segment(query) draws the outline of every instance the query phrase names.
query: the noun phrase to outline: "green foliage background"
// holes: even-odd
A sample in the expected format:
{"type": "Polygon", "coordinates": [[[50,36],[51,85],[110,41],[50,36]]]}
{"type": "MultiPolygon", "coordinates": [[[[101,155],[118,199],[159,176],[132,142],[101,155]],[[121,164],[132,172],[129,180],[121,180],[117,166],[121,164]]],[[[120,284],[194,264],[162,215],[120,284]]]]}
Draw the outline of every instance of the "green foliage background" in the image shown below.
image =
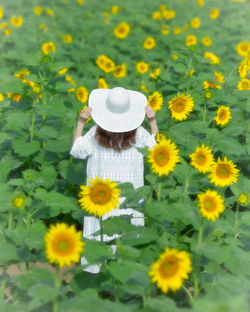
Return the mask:
{"type": "MultiPolygon", "coordinates": [[[[33,266],[34,262],[46,262],[43,238],[49,225],[56,222],[74,224],[81,231],[84,212],[76,203],[80,184],[85,184],[86,161],[72,159],[69,154],[79,109],[84,105],[66,91],[73,86],[57,71],[65,67],[69,68],[68,74],[75,80],[78,86],[86,86],[89,91],[97,87],[98,78],[104,77],[111,88],[118,86],[140,91],[140,85],[145,84],[149,91],[147,96],[157,90],[164,96],[164,103],[161,110],[156,113],[160,132],[165,132],[177,145],[180,151],[181,161],[170,176],[159,178],[151,172],[149,164],[145,162],[145,186],[135,191],[130,183],[121,185],[123,195],[128,198],[124,204],[145,212],[146,224],[144,228],[132,226],[127,218],[113,218],[104,222],[104,234],[123,233],[118,242],[117,261],[106,262],[98,276],[91,277],[82,271],[81,265],[77,265],[68,272],[74,275],[69,284],[63,282],[60,287],[59,311],[128,311],[205,311],[222,312],[249,311],[250,215],[249,206],[240,206],[236,199],[242,191],[250,196],[249,170],[250,136],[249,114],[250,110],[249,92],[236,89],[239,79],[237,68],[242,59],[236,52],[237,43],[249,40],[249,1],[242,3],[230,1],[205,1],[204,7],[199,7],[195,1],[110,1],[85,0],[81,6],[76,1],[62,0],[45,1],[13,0],[0,3],[5,13],[1,22],[8,22],[12,31],[10,35],[0,34],[0,92],[5,95],[5,100],[0,103],[0,204],[1,246],[0,261],[2,269],[0,294],[1,298],[0,305],[1,311],[51,311],[53,300],[59,295],[54,287],[54,274],[44,269],[33,266]],[[196,194],[211,187],[208,178],[190,166],[189,154],[201,143],[211,146],[216,157],[227,157],[237,164],[240,171],[238,182],[227,188],[215,188],[225,198],[226,210],[216,222],[204,220],[203,242],[197,240],[202,219],[197,206],[196,194]],[[199,271],[199,296],[193,298],[193,274],[184,284],[191,298],[183,288],[174,293],[163,294],[150,281],[148,274],[150,264],[155,261],[166,246],[190,252],[193,264],[198,255],[201,259],[200,265],[194,269],[199,271]],[[194,99],[194,110],[186,122],[178,122],[172,119],[167,102],[178,93],[189,92],[194,99]],[[95,62],[99,54],[105,54],[117,64],[126,63],[128,70],[126,77],[118,79],[101,71],[95,62]],[[213,79],[214,70],[222,73],[226,79],[221,90],[211,89],[213,99],[205,100],[201,81],[213,79]],[[32,73],[26,78],[37,83],[41,87],[42,95],[39,103],[29,87],[13,75],[25,66],[32,73]],[[213,119],[219,105],[229,106],[233,119],[223,128],[217,127],[213,119]],[[153,80],[148,73],[142,76],[136,70],[136,63],[142,60],[149,63],[152,69],[161,67],[160,79],[153,80]],[[176,11],[176,18],[169,21],[152,19],[152,14],[163,4],[176,11]],[[112,30],[123,20],[131,25],[130,35],[123,40],[116,39],[112,30]],[[185,27],[195,16],[201,19],[201,27],[197,29],[190,28],[179,35],[173,35],[173,26],[185,27]],[[53,40],[57,51],[44,58],[41,49],[42,43],[53,40]],[[221,65],[211,65],[203,56],[205,51],[211,51],[221,59],[221,65]],[[13,208],[12,198],[21,194],[26,198],[24,210],[13,208]],[[23,271],[21,275],[12,278],[6,271],[10,264],[18,264],[23,271]],[[188,34],[196,34],[198,41],[196,48],[186,48],[185,39],[188,34]],[[148,51],[143,48],[143,41],[149,36],[156,38],[156,47],[148,51]],[[9,22],[11,17],[20,15],[24,18],[22,27],[13,27],[9,22]],[[219,19],[211,20],[208,14],[214,6],[220,9],[219,19]],[[201,40],[204,36],[212,37],[213,45],[207,48],[202,45],[201,40]],[[6,93],[19,93],[22,97],[18,103],[7,97],[6,93]],[[170,35],[161,35],[162,24],[170,24],[170,35]],[[71,34],[74,41],[70,44],[65,44],[62,39],[63,34],[71,34]],[[44,8],[41,16],[34,15],[33,8],[38,5],[44,8]],[[4,295],[4,288],[11,286],[11,300],[4,295]],[[115,15],[110,12],[113,5],[118,5],[120,9],[115,15]],[[146,200],[145,204],[138,207],[137,200],[143,196],[146,200]],[[44,11],[49,7],[55,13],[51,17],[44,11]],[[184,74],[192,69],[196,71],[190,78],[184,74]],[[44,22],[49,30],[44,32],[39,27],[44,22]],[[180,57],[176,62],[172,58],[173,53],[180,57]],[[110,300],[108,293],[114,294],[110,300]]],[[[109,244],[86,240],[85,253],[89,263],[102,263],[113,256],[109,244]]],[[[84,133],[95,123],[91,120],[85,127],[84,133]]],[[[149,130],[149,124],[145,120],[143,126],[149,130]]]]}

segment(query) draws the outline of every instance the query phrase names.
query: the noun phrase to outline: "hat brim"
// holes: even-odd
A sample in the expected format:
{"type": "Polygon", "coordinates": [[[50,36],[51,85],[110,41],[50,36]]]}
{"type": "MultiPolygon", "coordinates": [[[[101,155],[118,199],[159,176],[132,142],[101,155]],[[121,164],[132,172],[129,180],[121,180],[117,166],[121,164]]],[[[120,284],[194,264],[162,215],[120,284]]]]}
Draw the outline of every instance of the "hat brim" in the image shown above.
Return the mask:
{"type": "Polygon", "coordinates": [[[141,125],[145,117],[145,109],[144,109],[147,104],[147,99],[145,95],[139,92],[132,90],[125,90],[128,92],[130,99],[130,109],[126,113],[118,114],[113,113],[108,110],[105,104],[108,95],[111,89],[103,89],[94,89],[90,94],[88,103],[92,110],[91,116],[96,123],[105,130],[112,132],[118,132],[116,133],[131,131],[135,129],[141,125]]]}

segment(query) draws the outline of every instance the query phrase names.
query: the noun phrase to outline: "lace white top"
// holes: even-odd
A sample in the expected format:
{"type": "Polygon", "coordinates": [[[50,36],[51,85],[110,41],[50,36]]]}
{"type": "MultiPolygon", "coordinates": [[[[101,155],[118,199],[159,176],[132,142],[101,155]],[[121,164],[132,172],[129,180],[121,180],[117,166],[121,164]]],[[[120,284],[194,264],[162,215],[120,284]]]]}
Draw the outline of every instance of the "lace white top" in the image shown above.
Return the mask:
{"type": "MultiPolygon", "coordinates": [[[[131,148],[118,152],[112,149],[103,147],[96,141],[94,137],[97,126],[95,124],[86,134],[77,138],[74,143],[70,151],[70,153],[74,158],[83,159],[87,158],[87,168],[86,185],[89,185],[89,179],[103,176],[103,179],[111,178],[109,179],[118,183],[131,182],[135,189],[144,185],[144,166],[143,155],[134,147],[144,147],[153,148],[156,143],[155,134],[150,134],[146,129],[141,126],[137,128],[136,135],[136,142],[131,148]]],[[[123,209],[116,208],[105,214],[102,218],[104,220],[111,216],[128,215],[132,215],[131,224],[144,226],[144,214],[131,208],[123,209]]],[[[100,225],[97,218],[90,216],[84,216],[83,237],[90,239],[100,240],[100,235],[93,236],[94,233],[100,229],[100,225]]],[[[99,267],[92,265],[85,268],[85,270],[93,273],[99,271],[99,267]]],[[[115,234],[112,236],[104,235],[104,241],[108,241],[120,236],[121,235],[115,234]]],[[[83,264],[87,264],[86,258],[82,256],[81,263],[83,264]]],[[[126,198],[122,197],[120,203],[126,198]]]]}

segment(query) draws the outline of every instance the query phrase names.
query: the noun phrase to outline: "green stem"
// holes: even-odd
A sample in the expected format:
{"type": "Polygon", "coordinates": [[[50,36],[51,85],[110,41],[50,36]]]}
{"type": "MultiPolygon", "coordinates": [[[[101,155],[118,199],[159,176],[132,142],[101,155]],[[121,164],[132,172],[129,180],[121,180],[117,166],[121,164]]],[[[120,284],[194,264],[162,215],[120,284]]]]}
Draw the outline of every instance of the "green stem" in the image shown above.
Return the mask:
{"type": "Polygon", "coordinates": [[[4,294],[7,281],[6,274],[6,269],[7,268],[3,267],[3,271],[1,281],[0,294],[0,298],[3,298],[4,300],[4,294]]]}
{"type": "Polygon", "coordinates": [[[103,220],[101,216],[100,221],[100,228],[101,242],[103,242],[103,220]]]}
{"type": "Polygon", "coordinates": [[[160,181],[158,185],[157,199],[159,202],[161,199],[161,189],[162,185],[160,181]]]}
{"type": "Polygon", "coordinates": [[[115,301],[119,301],[119,281],[115,281],[116,288],[115,297],[115,301]]]}
{"type": "Polygon", "coordinates": [[[32,121],[30,131],[30,142],[32,142],[34,135],[34,127],[35,119],[35,115],[33,112],[32,117],[32,121]]]}
{"type": "MultiPolygon", "coordinates": [[[[235,215],[235,222],[234,226],[235,232],[237,234],[236,232],[237,232],[238,226],[238,222],[239,208],[239,204],[237,200],[237,203],[235,215]]],[[[236,236],[235,234],[235,239],[237,236],[237,235],[236,236]]]]}
{"type": "Polygon", "coordinates": [[[151,188],[148,200],[147,201],[147,202],[151,202],[152,200],[153,192],[153,188],[151,185],[151,188]]]}
{"type": "Polygon", "coordinates": [[[60,269],[58,265],[56,266],[55,283],[55,287],[57,291],[57,294],[53,301],[53,312],[58,312],[58,299],[59,295],[60,281],[60,269]]]}
{"type": "Polygon", "coordinates": [[[191,294],[187,288],[183,285],[182,288],[183,286],[183,288],[187,294],[190,300],[191,305],[193,302],[193,298],[191,294]]]}
{"type": "Polygon", "coordinates": [[[206,99],[204,103],[203,116],[203,122],[205,122],[206,118],[206,99]]]}
{"type": "Polygon", "coordinates": [[[26,220],[26,228],[28,232],[30,229],[30,224],[31,216],[29,212],[28,212],[26,220]]]}
{"type": "Polygon", "coordinates": [[[171,119],[172,119],[170,115],[169,118],[166,129],[166,131],[168,131],[170,127],[171,119]]]}
{"type": "Polygon", "coordinates": [[[189,184],[189,178],[190,166],[188,166],[188,168],[185,182],[184,193],[187,193],[189,184]]]}
{"type": "MultiPolygon", "coordinates": [[[[200,264],[201,256],[200,254],[196,254],[195,261],[194,282],[194,298],[197,298],[199,294],[199,282],[200,268],[200,264]]],[[[199,248],[202,242],[203,234],[203,217],[200,224],[200,226],[198,236],[198,243],[197,247],[199,248]]]]}

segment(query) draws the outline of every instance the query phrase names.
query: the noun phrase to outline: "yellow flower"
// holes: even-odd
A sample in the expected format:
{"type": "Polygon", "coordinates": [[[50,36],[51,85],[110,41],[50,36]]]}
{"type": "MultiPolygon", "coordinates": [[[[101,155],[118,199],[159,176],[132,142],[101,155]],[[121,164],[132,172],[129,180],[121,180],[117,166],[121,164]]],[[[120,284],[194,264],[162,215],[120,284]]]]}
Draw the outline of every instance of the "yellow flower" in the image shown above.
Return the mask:
{"type": "Polygon", "coordinates": [[[1,20],[4,14],[3,9],[0,5],[0,18],[1,20]]]}
{"type": "Polygon", "coordinates": [[[64,75],[68,70],[68,68],[62,68],[62,69],[58,71],[59,76],[60,75],[64,75]]]}
{"type": "Polygon", "coordinates": [[[182,33],[182,31],[181,27],[175,26],[173,30],[173,33],[176,35],[180,35],[178,34],[182,33]]]}
{"type": "Polygon", "coordinates": [[[222,159],[221,161],[220,156],[217,161],[211,167],[211,173],[209,174],[210,182],[215,184],[215,186],[219,186],[222,187],[230,185],[235,182],[237,182],[239,169],[238,171],[235,164],[230,160],[228,160],[225,156],[223,161],[222,159]]]}
{"type": "Polygon", "coordinates": [[[146,93],[148,93],[149,90],[147,88],[143,83],[140,87],[140,89],[146,93]]]}
{"type": "Polygon", "coordinates": [[[0,95],[0,101],[4,101],[4,96],[1,92],[0,95]]]}
{"type": "Polygon", "coordinates": [[[150,266],[150,270],[148,274],[152,277],[151,282],[153,283],[157,283],[157,287],[160,288],[163,293],[167,293],[170,290],[175,291],[181,288],[184,283],[184,279],[188,279],[188,275],[192,270],[190,255],[185,251],[180,251],[177,249],[170,249],[166,247],[163,253],[160,254],[159,259],[150,266]]]}
{"type": "Polygon", "coordinates": [[[214,117],[215,121],[216,121],[217,125],[223,126],[227,124],[232,117],[231,116],[230,110],[229,107],[223,106],[219,106],[219,108],[218,108],[216,117],[214,117]]]}
{"type": "Polygon", "coordinates": [[[195,71],[193,69],[187,72],[186,71],[186,75],[191,77],[194,73],[195,71]]]}
{"type": "Polygon", "coordinates": [[[23,22],[23,20],[22,16],[16,17],[15,16],[11,18],[11,22],[14,27],[18,27],[22,26],[23,22]]]}
{"type": "Polygon", "coordinates": [[[48,231],[44,237],[45,243],[45,249],[46,255],[50,263],[54,263],[59,265],[60,268],[66,265],[69,266],[74,262],[76,263],[79,262],[81,254],[84,250],[83,246],[86,244],[82,241],[81,242],[82,236],[82,232],[77,232],[74,225],[69,226],[64,223],[56,223],[55,225],[51,225],[48,231]]]}
{"type": "Polygon", "coordinates": [[[50,53],[51,52],[55,52],[56,50],[55,46],[53,42],[45,42],[44,44],[43,42],[42,48],[42,52],[46,55],[50,53]]]}
{"type": "Polygon", "coordinates": [[[165,175],[169,175],[170,171],[174,171],[174,169],[176,165],[179,161],[178,150],[176,144],[169,139],[165,140],[164,140],[159,143],[155,145],[153,149],[149,149],[149,153],[150,153],[147,157],[148,162],[151,163],[152,171],[160,176],[165,175]]]}
{"type": "Polygon", "coordinates": [[[8,24],[8,23],[5,22],[0,25],[0,29],[4,29],[5,28],[4,32],[3,33],[4,35],[8,35],[12,32],[8,24]]]}
{"type": "Polygon", "coordinates": [[[167,20],[173,19],[176,15],[175,11],[173,10],[168,10],[166,9],[162,11],[162,16],[167,20]]]}
{"type": "Polygon", "coordinates": [[[152,107],[155,112],[161,109],[161,107],[163,103],[163,98],[161,94],[157,91],[156,91],[148,97],[148,99],[147,104],[152,107]]]}
{"type": "Polygon", "coordinates": [[[55,15],[54,14],[54,12],[50,9],[46,9],[46,13],[51,16],[55,15]]]}
{"type": "Polygon", "coordinates": [[[15,196],[12,200],[14,206],[19,209],[23,207],[25,203],[25,197],[23,196],[15,196]]]}
{"type": "Polygon", "coordinates": [[[42,24],[38,27],[41,29],[45,31],[48,31],[48,29],[46,25],[44,24],[42,24]]]}
{"type": "Polygon", "coordinates": [[[70,88],[69,90],[68,88],[68,93],[74,93],[75,92],[75,88],[70,88]]]}
{"type": "Polygon", "coordinates": [[[150,66],[146,63],[142,61],[140,62],[138,62],[136,66],[137,71],[141,74],[143,74],[147,72],[149,67],[150,66]]]}
{"type": "Polygon", "coordinates": [[[145,40],[143,45],[145,49],[149,50],[155,47],[156,46],[156,42],[154,38],[150,37],[147,37],[145,40]]]}
{"type": "Polygon", "coordinates": [[[198,194],[198,205],[200,209],[200,212],[204,218],[214,221],[218,218],[220,213],[222,213],[225,209],[224,200],[221,195],[217,192],[213,190],[208,189],[207,191],[202,193],[198,194]]]}
{"type": "Polygon", "coordinates": [[[210,46],[212,43],[212,41],[210,37],[203,37],[202,40],[203,45],[206,46],[210,46]]]}
{"type": "Polygon", "coordinates": [[[237,200],[238,200],[239,203],[243,205],[247,204],[248,200],[248,194],[246,193],[240,193],[237,200]]]}
{"type": "Polygon", "coordinates": [[[166,35],[170,33],[169,26],[170,25],[163,25],[162,28],[161,33],[164,35],[166,35]]]}
{"type": "Polygon", "coordinates": [[[205,173],[209,172],[211,166],[214,162],[214,158],[212,153],[212,149],[209,147],[202,144],[201,147],[196,147],[195,152],[189,155],[189,156],[191,159],[191,165],[199,171],[205,174],[205,173]]]}
{"type": "Polygon", "coordinates": [[[237,53],[241,56],[247,56],[250,51],[250,43],[246,41],[242,42],[241,42],[237,44],[236,49],[237,53]]]}
{"type": "Polygon", "coordinates": [[[197,5],[201,7],[204,6],[204,0],[197,0],[197,5]]]}
{"type": "Polygon", "coordinates": [[[167,140],[167,138],[165,134],[160,132],[157,132],[156,136],[155,137],[157,143],[159,143],[165,140],[167,140]]]}
{"type": "Polygon", "coordinates": [[[114,70],[113,75],[116,78],[122,78],[126,76],[127,71],[127,67],[125,63],[124,64],[118,65],[116,65],[114,70]]]}
{"type": "Polygon", "coordinates": [[[218,72],[215,71],[214,73],[215,79],[217,82],[224,83],[224,75],[223,77],[222,73],[218,72]]]}
{"type": "Polygon", "coordinates": [[[111,13],[115,15],[116,14],[117,14],[119,10],[119,6],[115,5],[113,5],[111,11],[111,13]]]}
{"type": "Polygon", "coordinates": [[[160,10],[161,12],[165,10],[167,10],[167,9],[166,5],[162,4],[161,6],[160,4],[160,10]]]}
{"type": "Polygon", "coordinates": [[[219,85],[217,85],[211,82],[207,81],[203,81],[203,87],[204,89],[213,88],[221,89],[222,87],[219,85]]]}
{"type": "Polygon", "coordinates": [[[250,67],[245,60],[244,58],[239,65],[238,68],[238,73],[241,78],[245,78],[247,74],[247,72],[250,67]]]}
{"type": "Polygon", "coordinates": [[[153,11],[152,18],[155,20],[161,20],[162,18],[161,12],[159,11],[155,11],[154,13],[153,11]]]}
{"type": "Polygon", "coordinates": [[[105,89],[109,87],[107,83],[104,78],[99,78],[98,81],[98,85],[97,83],[98,88],[101,88],[105,89]]]}
{"type": "Polygon", "coordinates": [[[205,52],[204,55],[205,58],[207,58],[211,60],[210,64],[220,64],[220,60],[214,53],[210,52],[205,52]]]}
{"type": "Polygon", "coordinates": [[[111,59],[104,55],[99,55],[96,61],[96,63],[100,69],[101,69],[107,73],[112,72],[115,68],[115,64],[111,59]]]}
{"type": "Polygon", "coordinates": [[[84,0],[77,0],[77,2],[80,6],[81,5],[84,3],[84,0]]]}
{"type": "Polygon", "coordinates": [[[192,45],[196,45],[197,43],[197,39],[195,35],[189,35],[186,37],[186,41],[185,43],[187,47],[191,46],[192,45]]]}
{"type": "Polygon", "coordinates": [[[156,69],[150,72],[150,76],[151,78],[156,79],[158,77],[159,77],[161,69],[160,71],[160,68],[156,68],[156,69]]]}
{"type": "Polygon", "coordinates": [[[125,22],[121,22],[114,30],[114,34],[116,38],[121,39],[123,39],[127,37],[130,31],[130,27],[128,23],[125,22]]]}
{"type": "Polygon", "coordinates": [[[237,86],[237,89],[242,90],[250,90],[250,80],[246,78],[244,78],[240,80],[237,86]]]}
{"type": "Polygon", "coordinates": [[[25,68],[24,68],[18,72],[14,74],[14,76],[22,80],[23,78],[24,80],[24,77],[29,75],[30,73],[30,71],[25,68]]]}
{"type": "Polygon", "coordinates": [[[172,57],[173,60],[175,61],[179,59],[179,56],[175,54],[173,54],[172,57]]]}
{"type": "Polygon", "coordinates": [[[102,216],[110,211],[119,207],[120,189],[117,188],[117,183],[108,179],[103,180],[102,177],[88,180],[90,186],[85,186],[81,185],[80,188],[81,190],[78,195],[80,198],[78,201],[82,209],[86,211],[90,214],[93,214],[101,218],[102,216]]]}
{"type": "Polygon", "coordinates": [[[84,86],[79,86],[76,91],[76,96],[77,100],[78,100],[83,103],[87,102],[88,98],[88,91],[86,87],[84,86]]]}
{"type": "Polygon", "coordinates": [[[207,99],[211,99],[213,95],[211,91],[207,91],[205,92],[204,93],[204,97],[207,99]]]}
{"type": "Polygon", "coordinates": [[[77,85],[75,81],[73,80],[71,76],[67,75],[66,74],[65,80],[72,84],[72,85],[76,86],[77,85]]]}
{"type": "Polygon", "coordinates": [[[217,19],[218,18],[220,14],[220,10],[217,8],[213,8],[210,12],[210,18],[213,19],[217,19]]]}
{"type": "Polygon", "coordinates": [[[21,95],[16,93],[8,93],[8,96],[15,102],[19,102],[21,98],[21,95]]]}
{"type": "Polygon", "coordinates": [[[197,16],[196,18],[193,18],[190,23],[192,28],[199,28],[201,23],[200,24],[200,20],[197,16]]]}
{"type": "Polygon", "coordinates": [[[67,35],[63,35],[63,39],[64,43],[66,43],[67,44],[72,42],[72,36],[69,34],[65,34],[67,35]]]}
{"type": "Polygon", "coordinates": [[[33,11],[35,15],[36,14],[37,15],[41,15],[42,13],[42,7],[40,6],[36,6],[33,11]]]}
{"type": "Polygon", "coordinates": [[[186,119],[187,119],[188,115],[193,111],[194,104],[193,99],[191,96],[192,95],[177,94],[170,102],[169,100],[169,109],[171,110],[172,114],[172,118],[174,118],[177,120],[182,121],[186,119]]]}

